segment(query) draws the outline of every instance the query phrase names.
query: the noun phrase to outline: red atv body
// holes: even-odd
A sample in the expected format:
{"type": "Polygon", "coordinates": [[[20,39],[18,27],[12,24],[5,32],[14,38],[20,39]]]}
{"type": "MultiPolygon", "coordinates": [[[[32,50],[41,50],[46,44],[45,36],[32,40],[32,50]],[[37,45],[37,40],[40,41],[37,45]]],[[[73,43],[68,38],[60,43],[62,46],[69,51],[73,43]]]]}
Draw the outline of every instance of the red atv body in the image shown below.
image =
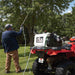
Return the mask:
{"type": "Polygon", "coordinates": [[[44,49],[43,50],[41,46],[41,48],[37,47],[39,48],[36,47],[33,47],[33,49],[31,51],[32,54],[36,54],[37,51],[44,51],[47,55],[52,56],[59,55],[57,54],[65,53],[67,58],[74,57],[75,57],[75,42],[68,42],[68,45],[72,45],[71,46],[69,50],[67,46],[65,48],[61,47],[47,47],[44,49]]]}
{"type": "Polygon", "coordinates": [[[71,41],[72,42],[67,42],[69,43],[65,45],[60,47],[34,47],[31,49],[31,53],[33,54],[37,54],[38,56],[38,57],[34,62],[32,67],[34,75],[52,75],[50,74],[59,75],[75,75],[75,42],[71,41]]]}

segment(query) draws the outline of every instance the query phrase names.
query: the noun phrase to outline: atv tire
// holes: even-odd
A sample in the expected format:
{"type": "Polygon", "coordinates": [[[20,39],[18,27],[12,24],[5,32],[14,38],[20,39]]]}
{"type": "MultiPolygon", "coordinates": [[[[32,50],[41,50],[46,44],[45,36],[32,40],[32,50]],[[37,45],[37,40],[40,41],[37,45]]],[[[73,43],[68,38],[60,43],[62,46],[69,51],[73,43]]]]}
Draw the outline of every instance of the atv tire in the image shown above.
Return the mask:
{"type": "Polygon", "coordinates": [[[32,66],[32,70],[34,75],[48,75],[50,74],[46,73],[43,71],[42,70],[44,70],[44,67],[46,69],[48,66],[45,67],[43,64],[42,67],[39,62],[38,64],[38,59],[36,59],[33,64],[32,66]],[[41,71],[40,70],[41,68],[41,71]]]}
{"type": "Polygon", "coordinates": [[[56,70],[55,75],[75,75],[75,64],[70,61],[66,62],[57,66],[56,70]]]}

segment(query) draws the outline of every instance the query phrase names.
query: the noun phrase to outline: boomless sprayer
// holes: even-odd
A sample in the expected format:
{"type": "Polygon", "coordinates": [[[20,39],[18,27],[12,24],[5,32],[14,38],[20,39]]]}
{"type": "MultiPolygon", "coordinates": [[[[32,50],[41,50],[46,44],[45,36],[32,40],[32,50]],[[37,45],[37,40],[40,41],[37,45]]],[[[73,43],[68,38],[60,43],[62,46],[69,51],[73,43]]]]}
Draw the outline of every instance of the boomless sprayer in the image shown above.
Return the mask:
{"type": "MultiPolygon", "coordinates": [[[[34,46],[31,50],[32,55],[33,54],[37,54],[38,58],[34,61],[32,68],[34,75],[52,75],[50,74],[55,75],[75,75],[75,41],[70,41],[68,44],[62,45],[62,40],[58,35],[50,33],[43,33],[41,34],[35,34],[34,41],[34,46]]],[[[75,39],[75,37],[73,38],[72,39],[72,40],[75,39]]]]}

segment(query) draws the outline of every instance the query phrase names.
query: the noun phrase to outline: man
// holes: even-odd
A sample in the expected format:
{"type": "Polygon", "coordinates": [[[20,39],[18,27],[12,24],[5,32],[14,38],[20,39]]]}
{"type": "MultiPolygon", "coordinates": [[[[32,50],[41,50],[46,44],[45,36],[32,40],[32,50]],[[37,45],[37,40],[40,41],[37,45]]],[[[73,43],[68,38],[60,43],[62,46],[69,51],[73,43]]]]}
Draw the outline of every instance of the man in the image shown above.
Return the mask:
{"type": "Polygon", "coordinates": [[[19,65],[19,61],[18,50],[19,46],[17,41],[16,38],[16,37],[22,33],[22,31],[23,27],[20,27],[20,31],[19,32],[13,31],[12,25],[10,24],[6,24],[5,26],[6,32],[5,30],[2,34],[2,43],[4,50],[5,54],[6,52],[6,57],[5,70],[6,73],[10,73],[11,57],[12,57],[15,65],[16,71],[18,73],[22,71],[20,66],[19,65]]]}

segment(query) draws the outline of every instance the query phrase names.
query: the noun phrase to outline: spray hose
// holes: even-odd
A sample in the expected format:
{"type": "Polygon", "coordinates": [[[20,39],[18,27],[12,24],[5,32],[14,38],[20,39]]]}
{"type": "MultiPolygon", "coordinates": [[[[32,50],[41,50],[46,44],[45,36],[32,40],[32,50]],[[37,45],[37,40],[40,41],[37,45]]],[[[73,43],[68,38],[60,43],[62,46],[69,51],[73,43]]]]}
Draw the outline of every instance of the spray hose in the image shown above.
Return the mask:
{"type": "Polygon", "coordinates": [[[25,43],[24,55],[25,58],[25,54],[26,46],[26,39],[24,30],[24,26],[23,26],[27,18],[28,18],[30,11],[29,11],[27,15],[24,19],[24,20],[21,25],[21,27],[23,27],[23,34],[25,43]]]}
{"type": "MultiPolygon", "coordinates": [[[[30,51],[27,63],[25,68],[23,74],[24,75],[24,74],[26,71],[27,67],[29,63],[30,55],[31,57],[31,53],[30,51]]],[[[29,70],[29,72],[30,72],[30,71],[29,70]]]]}

